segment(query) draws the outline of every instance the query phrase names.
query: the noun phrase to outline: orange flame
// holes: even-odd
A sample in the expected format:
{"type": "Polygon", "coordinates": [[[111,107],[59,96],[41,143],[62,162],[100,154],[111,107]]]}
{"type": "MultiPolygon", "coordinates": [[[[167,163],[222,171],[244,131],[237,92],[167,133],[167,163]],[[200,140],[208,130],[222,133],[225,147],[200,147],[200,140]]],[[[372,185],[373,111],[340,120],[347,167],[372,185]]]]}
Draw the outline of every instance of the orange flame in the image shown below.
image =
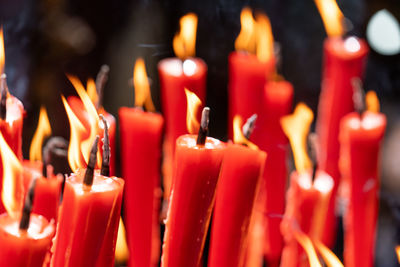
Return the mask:
{"type": "MultiPolygon", "coordinates": [[[[83,103],[89,117],[90,123],[90,132],[89,137],[85,140],[81,140],[81,151],[86,163],[88,162],[91,149],[91,147],[99,131],[99,116],[97,112],[96,108],[90,98],[83,85],[77,77],[72,76],[68,76],[69,80],[73,85],[83,103]]],[[[97,164],[100,165],[101,163],[101,153],[99,149],[97,156],[97,164]]]]}
{"type": "Polygon", "coordinates": [[[398,261],[400,264],[400,245],[397,245],[395,249],[398,261]]]}
{"type": "Polygon", "coordinates": [[[290,142],[292,149],[296,168],[299,173],[301,173],[309,169],[312,165],[309,157],[307,151],[307,138],[309,131],[310,126],[313,120],[313,112],[308,106],[303,103],[299,103],[296,107],[293,114],[282,117],[281,121],[281,125],[284,131],[290,142]]]}
{"type": "Polygon", "coordinates": [[[327,265],[329,267],[344,267],[344,266],[340,261],[336,255],[327,247],[321,242],[317,240],[314,240],[314,244],[317,249],[317,250],[322,257],[324,261],[327,265]]]}
{"type": "Polygon", "coordinates": [[[294,230],[293,234],[298,243],[302,246],[306,253],[309,261],[310,267],[322,267],[315,250],[312,242],[310,238],[305,234],[299,230],[294,230]]]}
{"type": "Polygon", "coordinates": [[[22,172],[22,165],[17,157],[8,145],[0,131],[0,151],[3,168],[3,180],[1,196],[4,206],[7,212],[10,216],[15,218],[17,213],[22,210],[22,196],[17,193],[22,191],[18,187],[22,186],[21,176],[22,172]]]}
{"type": "Polygon", "coordinates": [[[366,104],[367,110],[373,112],[378,113],[380,110],[380,105],[379,100],[377,96],[376,92],[371,90],[366,93],[366,104]]]}
{"type": "Polygon", "coordinates": [[[237,51],[241,50],[256,54],[258,59],[263,62],[273,59],[273,45],[274,41],[270,22],[268,17],[263,14],[259,14],[256,16],[256,20],[254,20],[251,9],[245,6],[242,11],[240,16],[241,24],[241,30],[235,42],[235,48],[237,51]]]}
{"type": "Polygon", "coordinates": [[[176,56],[182,59],[182,60],[186,58],[195,56],[195,52],[196,34],[198,19],[196,14],[192,13],[188,13],[180,19],[180,31],[174,36],[173,41],[173,48],[176,56]]]}
{"type": "Polygon", "coordinates": [[[151,98],[151,95],[149,83],[146,71],[145,63],[143,59],[139,57],[136,61],[134,69],[133,78],[134,85],[135,91],[135,106],[139,107],[144,105],[148,111],[155,111],[155,108],[151,98]]]}
{"type": "Polygon", "coordinates": [[[329,37],[338,37],[343,36],[344,32],[344,28],[343,23],[344,17],[335,0],[314,0],[316,4],[323,21],[326,30],[329,37]]]}
{"type": "Polygon", "coordinates": [[[196,94],[192,92],[185,88],[185,92],[187,100],[187,115],[186,119],[187,129],[189,133],[194,134],[198,132],[200,125],[196,117],[197,112],[202,103],[201,101],[196,94]]]}
{"type": "Polygon", "coordinates": [[[0,73],[1,75],[4,71],[5,59],[5,52],[4,41],[3,28],[1,25],[0,30],[0,73]]]}
{"type": "Polygon", "coordinates": [[[42,159],[42,145],[45,138],[51,135],[52,132],[47,113],[46,109],[42,106],[40,109],[39,119],[37,128],[34,134],[31,144],[29,154],[29,159],[32,161],[41,161],[42,159]]]}
{"type": "Polygon", "coordinates": [[[62,100],[67,113],[68,118],[70,126],[70,138],[68,150],[68,160],[70,167],[73,172],[78,172],[76,171],[84,165],[84,159],[82,155],[80,145],[86,130],[82,123],[81,123],[68,104],[63,95],[62,100]]]}
{"type": "Polygon", "coordinates": [[[98,103],[99,98],[96,87],[96,84],[94,80],[95,79],[89,78],[87,82],[87,93],[89,96],[93,104],[96,105],[97,101],[98,103]]]}
{"type": "Polygon", "coordinates": [[[235,144],[243,144],[247,146],[252,149],[258,149],[258,147],[247,139],[244,135],[242,131],[243,121],[241,117],[242,116],[236,115],[233,120],[233,140],[235,144]]]}

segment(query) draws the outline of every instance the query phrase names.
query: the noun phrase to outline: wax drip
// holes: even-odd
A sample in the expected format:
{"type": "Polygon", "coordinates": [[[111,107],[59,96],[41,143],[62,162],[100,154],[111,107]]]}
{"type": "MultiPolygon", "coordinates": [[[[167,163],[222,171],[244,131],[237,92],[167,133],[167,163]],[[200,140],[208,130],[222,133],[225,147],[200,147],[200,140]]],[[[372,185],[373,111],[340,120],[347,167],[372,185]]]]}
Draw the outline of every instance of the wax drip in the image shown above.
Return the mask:
{"type": "Polygon", "coordinates": [[[0,108],[0,117],[3,121],[4,120],[6,119],[7,111],[6,105],[8,92],[8,88],[6,78],[6,74],[3,73],[0,77],[0,89],[1,93],[0,108]]]}
{"type": "Polygon", "coordinates": [[[31,213],[33,208],[34,194],[35,189],[36,185],[36,179],[33,179],[31,183],[27,194],[25,198],[25,202],[23,207],[22,214],[19,226],[20,231],[21,230],[27,230],[29,227],[31,213]]]}
{"type": "Polygon", "coordinates": [[[363,112],[364,112],[366,108],[365,99],[365,93],[363,89],[362,82],[359,78],[353,78],[351,81],[353,89],[353,97],[354,107],[357,113],[361,114],[359,115],[361,116],[363,112]]]}
{"type": "Polygon", "coordinates": [[[105,65],[102,65],[98,74],[96,78],[96,83],[95,81],[97,93],[98,95],[98,99],[96,103],[95,102],[96,109],[99,109],[102,105],[103,96],[104,90],[105,85],[108,80],[110,69],[108,65],[104,64],[105,65]]]}
{"type": "Polygon", "coordinates": [[[48,139],[48,140],[43,148],[42,154],[43,162],[43,177],[47,173],[47,169],[45,166],[49,165],[53,166],[53,170],[55,174],[61,173],[62,174],[71,173],[71,170],[69,166],[67,158],[68,158],[68,141],[62,137],[56,136],[48,139]]]}
{"type": "Polygon", "coordinates": [[[103,123],[104,127],[103,149],[102,160],[101,171],[101,175],[105,176],[109,176],[110,174],[110,156],[111,156],[109,139],[108,124],[105,118],[101,113],[100,116],[100,117],[103,123]]]}
{"type": "Polygon", "coordinates": [[[91,187],[93,183],[94,175],[94,171],[96,164],[97,158],[98,144],[99,140],[99,136],[96,136],[96,137],[92,146],[89,157],[89,162],[88,162],[84,178],[83,182],[85,186],[91,187]]]}
{"type": "Polygon", "coordinates": [[[246,139],[250,139],[250,137],[255,127],[255,124],[258,116],[256,115],[258,114],[253,114],[252,116],[248,118],[245,124],[243,125],[242,130],[243,134],[246,139]]]}
{"type": "Polygon", "coordinates": [[[197,145],[204,145],[206,141],[206,138],[208,134],[209,119],[210,109],[209,107],[204,107],[202,111],[201,121],[197,139],[197,145]]]}
{"type": "Polygon", "coordinates": [[[316,172],[316,171],[318,167],[317,154],[317,139],[318,137],[316,133],[310,133],[308,136],[308,142],[310,150],[310,153],[309,153],[312,164],[312,169],[311,178],[313,182],[315,180],[316,172]]]}

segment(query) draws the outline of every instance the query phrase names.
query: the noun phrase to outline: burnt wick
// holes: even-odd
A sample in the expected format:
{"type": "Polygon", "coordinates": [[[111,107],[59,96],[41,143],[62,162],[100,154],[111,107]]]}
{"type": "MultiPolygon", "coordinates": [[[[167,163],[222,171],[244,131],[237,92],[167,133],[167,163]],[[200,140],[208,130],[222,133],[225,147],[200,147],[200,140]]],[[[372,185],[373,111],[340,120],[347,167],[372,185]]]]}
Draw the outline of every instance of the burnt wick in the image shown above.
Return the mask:
{"type": "Polygon", "coordinates": [[[353,89],[353,99],[355,111],[361,115],[366,110],[365,97],[365,93],[363,89],[362,82],[359,78],[353,78],[351,81],[353,89]]]}
{"type": "Polygon", "coordinates": [[[312,170],[311,177],[312,183],[315,179],[316,173],[318,167],[317,158],[317,139],[318,137],[316,133],[310,133],[308,137],[308,142],[310,149],[310,157],[312,164],[312,170]]]}
{"type": "Polygon", "coordinates": [[[105,176],[109,176],[110,174],[110,159],[111,155],[109,139],[109,135],[108,124],[105,118],[101,113],[100,115],[99,115],[103,123],[104,129],[103,148],[102,160],[101,171],[101,175],[105,176]]]}
{"type": "Polygon", "coordinates": [[[255,124],[258,116],[256,115],[258,114],[253,114],[252,116],[248,118],[245,124],[243,125],[242,130],[243,134],[246,139],[250,139],[250,137],[255,127],[255,124]]]}
{"type": "Polygon", "coordinates": [[[204,107],[202,111],[200,126],[197,139],[197,145],[204,145],[206,141],[206,138],[208,134],[209,119],[210,109],[209,107],[204,107]]]}
{"type": "Polygon", "coordinates": [[[108,65],[104,64],[105,65],[102,65],[98,74],[96,77],[96,81],[95,81],[98,98],[97,102],[95,104],[97,109],[98,109],[102,106],[102,102],[105,84],[107,83],[110,70],[110,68],[108,65]]]}
{"type": "Polygon", "coordinates": [[[6,119],[7,111],[6,102],[7,104],[8,87],[7,85],[6,74],[3,73],[0,77],[0,92],[1,96],[0,103],[0,117],[3,121],[4,120],[6,119]]]}
{"type": "Polygon", "coordinates": [[[32,209],[33,209],[34,193],[36,185],[36,179],[33,179],[30,185],[27,195],[26,195],[21,217],[19,227],[20,230],[24,230],[26,231],[29,227],[30,220],[32,209]]]}
{"type": "Polygon", "coordinates": [[[99,140],[99,136],[96,136],[90,152],[89,159],[85,173],[84,179],[83,182],[85,186],[91,187],[93,183],[94,175],[94,171],[96,164],[97,158],[98,144],[99,140]]]}

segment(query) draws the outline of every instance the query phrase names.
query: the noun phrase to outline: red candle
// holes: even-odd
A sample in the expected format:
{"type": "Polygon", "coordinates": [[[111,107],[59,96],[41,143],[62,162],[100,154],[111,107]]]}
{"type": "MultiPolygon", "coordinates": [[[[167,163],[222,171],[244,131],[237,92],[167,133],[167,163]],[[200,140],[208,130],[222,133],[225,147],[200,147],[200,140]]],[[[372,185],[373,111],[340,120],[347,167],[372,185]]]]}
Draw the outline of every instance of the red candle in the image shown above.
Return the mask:
{"type": "MultiPolygon", "coordinates": [[[[161,192],[160,183],[162,137],[164,120],[160,114],[144,111],[140,108],[134,108],[122,107],[119,111],[122,167],[122,171],[125,182],[125,196],[124,200],[125,216],[125,224],[127,231],[129,254],[129,266],[157,266],[159,258],[160,237],[159,222],[159,213],[161,192]]],[[[146,98],[151,98],[143,59],[137,59],[134,72],[135,94],[135,106],[141,106],[146,102],[146,98]]]]}
{"type": "Polygon", "coordinates": [[[230,144],[227,146],[221,170],[216,196],[216,201],[213,220],[208,264],[210,267],[237,266],[243,266],[248,240],[248,231],[251,215],[257,192],[266,157],[266,153],[258,150],[256,146],[248,142],[242,134],[237,132],[237,130],[241,131],[240,126],[240,117],[235,117],[235,125],[239,124],[235,131],[235,135],[241,135],[240,138],[235,138],[235,143],[243,142],[252,148],[236,144],[230,144]]]}
{"type": "Polygon", "coordinates": [[[172,178],[173,158],[176,139],[181,135],[187,133],[186,126],[186,99],[184,89],[186,88],[195,93],[204,104],[206,95],[206,85],[207,65],[201,58],[194,58],[195,52],[195,48],[197,21],[197,16],[191,12],[181,18],[180,23],[181,31],[174,38],[173,44],[175,53],[179,58],[169,58],[161,60],[158,65],[161,92],[162,110],[165,120],[165,133],[163,166],[164,192],[167,198],[170,192],[172,178]]]}
{"type": "Polygon", "coordinates": [[[386,118],[384,114],[367,111],[363,113],[361,117],[358,113],[352,113],[345,116],[342,121],[340,134],[341,150],[340,164],[343,176],[344,184],[346,188],[348,204],[347,211],[344,216],[344,228],[345,232],[344,253],[345,266],[353,267],[354,266],[374,266],[374,261],[375,241],[378,209],[379,177],[379,156],[381,144],[385,132],[386,124],[386,118]]]}
{"type": "Polygon", "coordinates": [[[340,173],[338,164],[339,156],[339,129],[341,118],[354,110],[353,103],[353,89],[352,82],[356,79],[362,78],[364,70],[366,58],[369,50],[364,40],[351,36],[344,39],[340,38],[344,35],[344,30],[342,24],[343,16],[335,1],[326,1],[316,0],[317,6],[322,16],[329,37],[324,41],[324,58],[322,84],[318,112],[318,118],[316,124],[316,131],[318,135],[319,145],[320,151],[318,160],[319,168],[327,172],[335,180],[335,185],[330,205],[327,221],[325,225],[325,236],[322,241],[328,246],[332,246],[335,238],[335,210],[336,194],[340,178],[340,173]]]}

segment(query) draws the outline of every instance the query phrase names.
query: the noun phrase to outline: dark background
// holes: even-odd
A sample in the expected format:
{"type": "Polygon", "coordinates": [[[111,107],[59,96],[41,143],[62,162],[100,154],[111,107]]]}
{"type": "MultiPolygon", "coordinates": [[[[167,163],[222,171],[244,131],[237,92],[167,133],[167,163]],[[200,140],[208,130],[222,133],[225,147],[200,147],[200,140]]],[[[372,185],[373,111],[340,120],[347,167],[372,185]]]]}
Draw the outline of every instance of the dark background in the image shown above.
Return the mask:
{"type": "MultiPolygon", "coordinates": [[[[321,19],[313,1],[286,0],[246,1],[208,0],[166,1],[148,0],[135,1],[117,0],[110,1],[100,0],[0,0],[0,19],[4,27],[6,54],[6,72],[11,93],[23,101],[27,114],[24,125],[24,156],[28,156],[29,145],[37,122],[40,104],[47,107],[54,134],[69,138],[68,122],[59,94],[69,95],[75,93],[64,73],[77,74],[84,82],[89,77],[94,77],[103,63],[109,64],[111,69],[110,78],[105,90],[104,107],[116,116],[119,106],[133,106],[134,100],[133,89],[129,84],[135,59],[140,56],[145,58],[148,74],[152,81],[152,93],[156,106],[160,109],[157,63],[163,58],[173,56],[172,38],[178,27],[179,18],[187,12],[196,12],[199,17],[197,40],[197,56],[203,58],[208,65],[207,104],[212,109],[211,124],[211,135],[225,140],[227,120],[227,56],[233,49],[234,41],[240,30],[239,14],[242,8],[247,5],[259,11],[265,11],[270,18],[275,39],[281,44],[282,60],[279,71],[295,86],[295,102],[304,101],[316,111],[320,89],[323,40],[326,36],[321,19]]],[[[388,128],[383,152],[381,205],[379,223],[376,266],[397,266],[393,246],[400,241],[398,229],[400,218],[399,205],[396,197],[400,192],[400,154],[399,94],[400,84],[400,56],[382,56],[371,50],[366,70],[364,85],[367,90],[376,90],[381,101],[383,111],[388,117],[388,128]]],[[[354,26],[350,33],[364,38],[367,21],[378,10],[386,8],[400,20],[400,3],[396,0],[379,1],[341,0],[337,1],[344,14],[354,26]]]]}

